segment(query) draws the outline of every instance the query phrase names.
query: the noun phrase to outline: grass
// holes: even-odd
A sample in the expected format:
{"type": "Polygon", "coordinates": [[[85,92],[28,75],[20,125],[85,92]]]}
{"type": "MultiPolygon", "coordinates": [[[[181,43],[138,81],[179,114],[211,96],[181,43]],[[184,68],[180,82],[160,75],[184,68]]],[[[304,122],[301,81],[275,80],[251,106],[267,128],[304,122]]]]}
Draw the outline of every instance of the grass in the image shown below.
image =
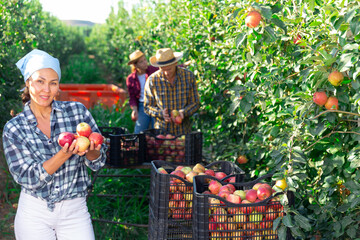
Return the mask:
{"type": "Polygon", "coordinates": [[[109,222],[93,221],[96,239],[147,239],[147,227],[142,227],[148,225],[148,207],[149,203],[148,199],[150,184],[150,178],[145,176],[150,174],[150,169],[105,169],[100,170],[99,174],[105,175],[122,175],[122,177],[97,177],[94,186],[92,193],[88,198],[88,203],[89,211],[93,219],[101,219],[109,221],[109,222]],[[144,226],[132,226],[132,224],[142,225],[144,226]],[[120,224],[110,223],[110,221],[115,222],[120,224]],[[105,197],[100,195],[110,195],[105,197]]]}

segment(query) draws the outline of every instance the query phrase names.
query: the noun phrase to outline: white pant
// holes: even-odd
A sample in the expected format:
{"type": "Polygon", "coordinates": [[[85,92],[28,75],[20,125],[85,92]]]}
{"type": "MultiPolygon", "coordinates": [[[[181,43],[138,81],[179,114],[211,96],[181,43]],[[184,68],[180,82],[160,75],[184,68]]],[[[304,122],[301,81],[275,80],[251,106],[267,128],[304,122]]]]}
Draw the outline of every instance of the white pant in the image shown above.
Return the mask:
{"type": "Polygon", "coordinates": [[[14,224],[16,240],[95,240],[93,228],[87,206],[85,197],[72,199],[73,200],[65,200],[55,204],[55,210],[52,212],[47,209],[47,203],[28,194],[21,192],[14,224]]]}

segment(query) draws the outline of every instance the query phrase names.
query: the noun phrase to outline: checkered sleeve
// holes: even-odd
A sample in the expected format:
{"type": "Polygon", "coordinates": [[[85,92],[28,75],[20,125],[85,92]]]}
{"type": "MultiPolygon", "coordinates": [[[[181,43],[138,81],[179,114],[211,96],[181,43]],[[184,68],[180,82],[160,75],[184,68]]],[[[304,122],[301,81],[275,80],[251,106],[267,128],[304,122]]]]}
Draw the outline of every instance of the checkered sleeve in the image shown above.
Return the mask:
{"type": "Polygon", "coordinates": [[[158,106],[155,93],[156,89],[156,86],[155,88],[154,83],[158,77],[158,75],[154,74],[152,74],[148,79],[145,84],[144,93],[144,112],[153,117],[161,118],[162,117],[162,113],[160,108],[158,106]]]}
{"type": "Polygon", "coordinates": [[[190,71],[186,71],[185,74],[186,75],[185,78],[189,79],[189,88],[188,101],[186,102],[190,103],[184,108],[184,114],[186,117],[190,117],[191,116],[198,110],[200,106],[200,102],[198,92],[196,80],[195,75],[190,71]]]}
{"type": "Polygon", "coordinates": [[[47,173],[43,167],[41,162],[37,161],[33,158],[36,158],[23,142],[23,139],[21,138],[22,134],[18,133],[17,126],[9,122],[4,126],[2,141],[3,139],[3,146],[6,159],[10,172],[17,183],[26,188],[35,190],[44,187],[47,183],[51,181],[53,177],[47,173]]]}

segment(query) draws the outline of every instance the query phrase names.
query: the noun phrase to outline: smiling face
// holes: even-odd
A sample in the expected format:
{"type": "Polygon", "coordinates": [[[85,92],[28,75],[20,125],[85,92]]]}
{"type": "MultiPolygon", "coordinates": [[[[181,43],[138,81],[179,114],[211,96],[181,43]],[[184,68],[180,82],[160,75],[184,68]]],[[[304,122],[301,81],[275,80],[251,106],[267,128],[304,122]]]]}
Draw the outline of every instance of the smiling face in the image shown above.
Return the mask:
{"type": "Polygon", "coordinates": [[[53,69],[49,68],[44,68],[46,69],[41,69],[33,73],[30,78],[26,82],[26,86],[28,87],[31,98],[31,103],[39,106],[40,107],[46,107],[50,106],[53,100],[57,95],[59,91],[59,81],[57,73],[53,69]]]}

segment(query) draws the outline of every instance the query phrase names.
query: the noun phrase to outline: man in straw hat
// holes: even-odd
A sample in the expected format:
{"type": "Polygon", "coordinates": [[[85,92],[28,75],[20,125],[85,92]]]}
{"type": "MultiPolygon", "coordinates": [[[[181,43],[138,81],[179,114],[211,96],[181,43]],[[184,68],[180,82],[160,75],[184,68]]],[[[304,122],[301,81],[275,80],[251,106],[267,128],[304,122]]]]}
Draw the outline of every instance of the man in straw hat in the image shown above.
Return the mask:
{"type": "Polygon", "coordinates": [[[154,119],[148,115],[144,111],[144,89],[145,83],[149,76],[153,73],[159,69],[150,65],[149,65],[143,52],[137,50],[129,55],[129,60],[128,65],[131,65],[132,73],[128,76],[126,80],[126,84],[128,89],[129,99],[129,104],[132,110],[131,117],[133,121],[136,121],[135,126],[134,133],[139,133],[149,128],[153,128],[154,123],[154,119]]]}
{"type": "Polygon", "coordinates": [[[150,58],[150,64],[155,67],[159,67],[160,70],[152,74],[148,79],[145,86],[144,108],[146,113],[155,118],[155,128],[163,129],[174,135],[179,135],[186,134],[191,132],[191,124],[190,117],[199,109],[200,105],[195,76],[192,72],[177,65],[177,63],[182,57],[184,53],[178,52],[174,52],[169,48],[165,48],[157,50],[156,55],[150,58]],[[174,116],[179,113],[179,116],[174,116]]]}

